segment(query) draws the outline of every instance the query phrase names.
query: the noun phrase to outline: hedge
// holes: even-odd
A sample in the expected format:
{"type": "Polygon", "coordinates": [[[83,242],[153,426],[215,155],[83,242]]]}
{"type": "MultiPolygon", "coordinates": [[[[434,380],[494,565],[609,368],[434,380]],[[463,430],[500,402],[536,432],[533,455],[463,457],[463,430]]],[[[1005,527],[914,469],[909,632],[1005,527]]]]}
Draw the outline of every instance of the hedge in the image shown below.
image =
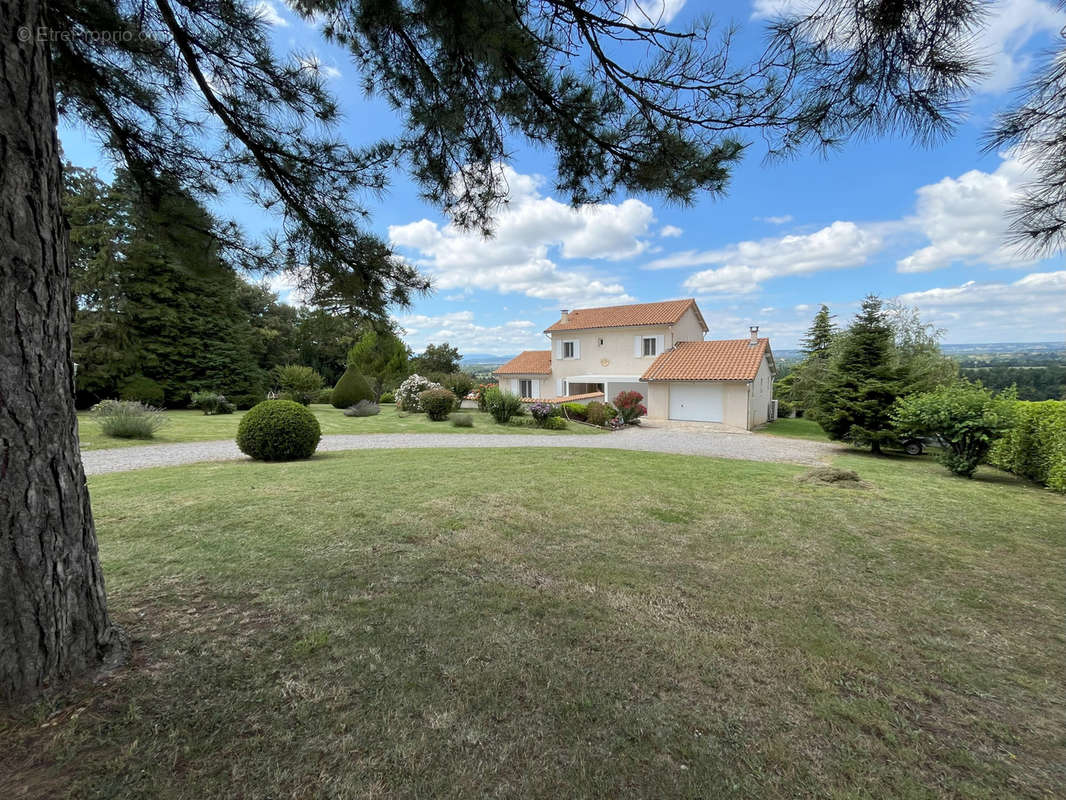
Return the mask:
{"type": "Polygon", "coordinates": [[[1059,492],[1066,492],[1066,401],[1048,401],[1039,402],[1017,401],[1017,423],[993,447],[988,456],[989,464],[1028,478],[1059,492]]]}

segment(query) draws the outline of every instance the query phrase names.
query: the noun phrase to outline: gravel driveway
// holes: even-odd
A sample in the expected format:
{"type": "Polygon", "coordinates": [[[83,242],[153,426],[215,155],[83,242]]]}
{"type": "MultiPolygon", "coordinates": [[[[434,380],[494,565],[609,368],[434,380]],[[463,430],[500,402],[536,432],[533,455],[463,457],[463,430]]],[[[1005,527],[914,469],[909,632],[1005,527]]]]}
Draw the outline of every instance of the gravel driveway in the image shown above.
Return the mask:
{"type": "MultiPolygon", "coordinates": [[[[759,435],[743,435],[715,432],[632,428],[623,431],[598,436],[578,435],[540,436],[499,434],[395,434],[329,435],[322,437],[318,451],[338,451],[368,449],[545,447],[619,449],[761,461],[818,464],[839,447],[835,445],[803,440],[759,435]]],[[[209,461],[246,459],[231,440],[177,443],[87,451],[82,453],[85,472],[89,475],[209,461]]]]}

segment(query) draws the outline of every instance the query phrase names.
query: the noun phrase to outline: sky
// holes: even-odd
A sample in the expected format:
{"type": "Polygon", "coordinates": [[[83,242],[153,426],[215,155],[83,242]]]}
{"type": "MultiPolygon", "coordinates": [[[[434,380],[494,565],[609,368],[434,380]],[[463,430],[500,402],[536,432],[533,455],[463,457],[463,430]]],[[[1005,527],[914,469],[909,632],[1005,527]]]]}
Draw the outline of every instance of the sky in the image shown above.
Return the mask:
{"type": "MultiPolygon", "coordinates": [[[[548,346],[543,332],[564,309],[696,297],[709,328],[708,338],[741,338],[753,324],[780,350],[794,347],[821,303],[846,323],[868,292],[918,307],[924,320],[944,330],[946,344],[1066,340],[1066,257],[1035,260],[1005,246],[1006,215],[1013,196],[1026,181],[1026,165],[1009,153],[983,153],[980,138],[1066,22],[1066,11],[1046,0],[999,0],[979,41],[989,72],[967,106],[964,121],[949,140],[924,148],[901,136],[852,142],[827,156],[811,153],[770,163],[754,139],[723,197],[702,196],[685,208],[652,196],[619,196],[602,203],[573,208],[553,189],[552,154],[515,139],[506,169],[510,195],[491,239],[454,228],[441,211],[422,200],[415,185],[399,170],[382,198],[367,198],[371,228],[433,280],[434,291],[393,314],[414,351],[445,340],[465,353],[509,354],[548,346]]],[[[342,104],[342,132],[356,144],[396,134],[400,124],[382,101],[363,94],[358,70],[344,51],[324,43],[316,29],[277,0],[257,2],[279,49],[296,51],[317,65],[342,104]]],[[[740,26],[740,56],[754,54],[767,18],[796,0],[714,3],[715,21],[740,26]]],[[[66,157],[76,164],[110,170],[92,135],[64,121],[59,128],[66,157]]],[[[683,0],[642,0],[642,8],[678,27],[707,12],[708,4],[683,0]]],[[[262,212],[239,198],[225,198],[223,211],[254,232],[270,227],[262,212]]],[[[300,301],[282,275],[269,282],[289,303],[300,301]]]]}

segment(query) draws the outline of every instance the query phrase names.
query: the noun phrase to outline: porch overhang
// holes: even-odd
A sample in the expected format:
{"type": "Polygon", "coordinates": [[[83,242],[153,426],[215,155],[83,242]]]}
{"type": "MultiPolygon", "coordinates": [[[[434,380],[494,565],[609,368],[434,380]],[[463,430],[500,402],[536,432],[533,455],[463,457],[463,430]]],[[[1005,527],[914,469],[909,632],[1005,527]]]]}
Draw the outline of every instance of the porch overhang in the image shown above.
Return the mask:
{"type": "Polygon", "coordinates": [[[575,376],[569,376],[564,379],[569,383],[638,383],[643,382],[640,376],[612,375],[579,375],[575,376]]]}

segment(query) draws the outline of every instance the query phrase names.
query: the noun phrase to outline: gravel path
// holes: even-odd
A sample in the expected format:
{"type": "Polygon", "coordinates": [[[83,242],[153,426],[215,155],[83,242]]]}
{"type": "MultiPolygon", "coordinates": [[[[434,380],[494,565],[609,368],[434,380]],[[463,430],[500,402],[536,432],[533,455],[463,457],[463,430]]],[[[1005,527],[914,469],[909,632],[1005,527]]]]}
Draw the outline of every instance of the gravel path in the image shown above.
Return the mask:
{"type": "MultiPolygon", "coordinates": [[[[335,451],[369,449],[451,448],[483,447],[488,448],[535,447],[620,449],[760,461],[817,464],[839,447],[830,444],[770,436],[635,428],[600,436],[577,435],[540,436],[499,434],[401,434],[329,435],[322,437],[318,451],[335,451]]],[[[209,461],[245,459],[232,440],[177,443],[88,451],[81,453],[85,469],[89,475],[209,461]]]]}

